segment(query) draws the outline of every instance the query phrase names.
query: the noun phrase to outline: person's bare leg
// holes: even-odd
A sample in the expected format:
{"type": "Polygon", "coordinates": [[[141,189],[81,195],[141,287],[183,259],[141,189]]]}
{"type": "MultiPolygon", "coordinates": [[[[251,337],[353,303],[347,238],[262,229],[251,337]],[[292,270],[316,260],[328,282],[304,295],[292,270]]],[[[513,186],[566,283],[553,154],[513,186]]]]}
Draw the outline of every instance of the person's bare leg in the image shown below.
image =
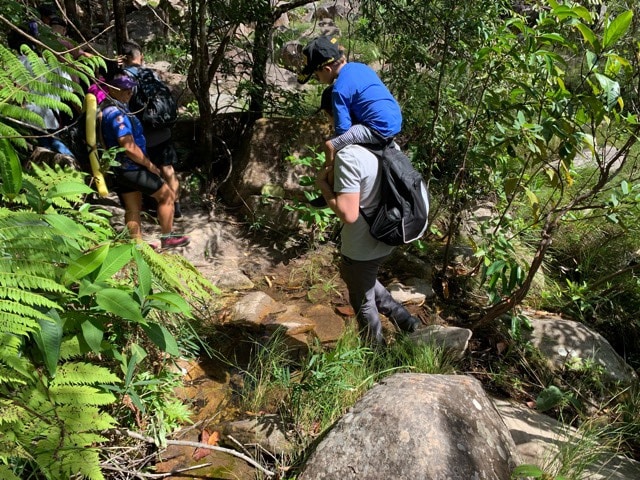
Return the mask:
{"type": "Polygon", "coordinates": [[[157,200],[157,217],[161,230],[162,234],[168,234],[172,232],[173,227],[174,205],[175,197],[173,192],[166,183],[151,196],[157,200]]]}
{"type": "Polygon", "coordinates": [[[179,181],[174,169],[172,165],[165,165],[160,168],[162,177],[165,181],[174,194],[175,200],[173,201],[179,201],[179,181]]]}
{"type": "Polygon", "coordinates": [[[182,216],[179,200],[179,181],[174,169],[172,165],[165,165],[160,168],[162,177],[168,185],[172,191],[174,195],[174,219],[182,216]]]}
{"type": "Polygon", "coordinates": [[[141,225],[142,192],[130,192],[121,194],[125,211],[124,218],[125,224],[129,232],[130,237],[135,240],[142,240],[141,225]]]}

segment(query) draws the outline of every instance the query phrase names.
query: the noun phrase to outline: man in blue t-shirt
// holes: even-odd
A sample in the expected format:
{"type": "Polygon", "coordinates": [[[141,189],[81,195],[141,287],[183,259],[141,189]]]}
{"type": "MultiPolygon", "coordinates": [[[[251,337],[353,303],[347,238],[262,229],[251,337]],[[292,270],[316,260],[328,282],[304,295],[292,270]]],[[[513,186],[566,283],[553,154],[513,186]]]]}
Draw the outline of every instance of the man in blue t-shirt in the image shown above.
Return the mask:
{"type": "Polygon", "coordinates": [[[378,76],[375,71],[365,64],[347,61],[335,38],[327,36],[320,36],[309,43],[303,50],[307,61],[298,78],[299,83],[306,83],[314,74],[321,83],[334,86],[331,94],[335,133],[337,137],[324,143],[327,164],[333,163],[336,150],[348,144],[359,143],[378,143],[391,141],[401,130],[402,116],[399,104],[378,76]],[[354,125],[360,125],[360,129],[353,129],[354,125]]]}
{"type": "Polygon", "coordinates": [[[149,195],[158,201],[158,220],[161,231],[161,248],[185,246],[190,242],[189,237],[172,233],[175,195],[161,177],[159,168],[151,162],[146,151],[146,142],[142,126],[136,116],[130,113],[128,103],[131,98],[135,81],[124,72],[120,71],[107,78],[105,82],[110,96],[101,103],[102,115],[101,128],[106,148],[121,147],[124,151],[118,153],[116,159],[120,164],[112,169],[115,184],[114,189],[119,195],[125,209],[125,222],[131,237],[137,241],[141,240],[141,222],[142,194],[149,195]]]}

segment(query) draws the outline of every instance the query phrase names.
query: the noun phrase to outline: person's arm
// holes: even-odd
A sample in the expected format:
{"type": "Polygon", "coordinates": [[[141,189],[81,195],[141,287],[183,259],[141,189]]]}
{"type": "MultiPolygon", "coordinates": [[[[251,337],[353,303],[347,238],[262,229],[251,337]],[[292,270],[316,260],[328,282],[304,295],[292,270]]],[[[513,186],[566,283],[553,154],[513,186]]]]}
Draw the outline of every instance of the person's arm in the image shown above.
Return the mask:
{"type": "Polygon", "coordinates": [[[128,134],[118,138],[119,145],[124,149],[127,156],[136,163],[146,168],[151,172],[157,175],[161,173],[157,166],[153,164],[149,158],[145,155],[140,147],[135,143],[133,135],[128,134]]]}
{"type": "Polygon", "coordinates": [[[357,124],[352,126],[344,133],[328,140],[324,143],[325,161],[326,164],[332,164],[335,159],[335,153],[348,145],[357,144],[373,144],[378,143],[378,141],[369,128],[362,124],[357,124]]]}
{"type": "Polygon", "coordinates": [[[342,192],[335,193],[328,179],[333,177],[333,165],[327,165],[320,170],[316,179],[316,185],[320,190],[328,205],[336,214],[341,221],[348,224],[355,222],[360,214],[360,193],[356,192],[340,193],[342,192]]]}

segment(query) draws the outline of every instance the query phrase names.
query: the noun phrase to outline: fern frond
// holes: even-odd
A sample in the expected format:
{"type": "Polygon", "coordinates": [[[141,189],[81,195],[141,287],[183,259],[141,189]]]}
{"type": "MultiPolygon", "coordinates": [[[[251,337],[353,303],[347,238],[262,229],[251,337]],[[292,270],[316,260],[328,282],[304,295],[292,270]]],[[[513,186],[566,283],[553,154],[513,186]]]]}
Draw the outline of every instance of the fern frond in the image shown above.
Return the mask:
{"type": "Polygon", "coordinates": [[[119,378],[106,368],[97,366],[89,363],[75,362],[68,362],[61,365],[57,370],[55,379],[51,382],[50,387],[65,385],[84,385],[109,384],[122,383],[119,378]]]}
{"type": "MultiPolygon", "coordinates": [[[[27,143],[23,137],[22,139],[19,132],[14,128],[7,124],[2,121],[2,117],[6,117],[3,112],[5,109],[6,105],[0,105],[0,136],[5,138],[12,142],[12,143],[16,148],[25,149],[27,148],[27,143]]],[[[12,110],[12,106],[10,106],[9,110],[12,110]]],[[[23,110],[21,109],[15,109],[18,110],[23,110]]]]}
{"type": "Polygon", "coordinates": [[[48,391],[48,395],[56,405],[72,404],[79,405],[88,405],[101,406],[108,405],[114,402],[115,398],[113,394],[104,392],[94,387],[82,385],[52,385],[48,391]]]}
{"type": "MultiPolygon", "coordinates": [[[[58,454],[58,461],[51,464],[47,470],[52,478],[71,478],[80,475],[91,480],[104,480],[104,477],[100,469],[99,464],[98,450],[94,448],[80,448],[72,446],[62,451],[54,441],[47,440],[39,443],[39,450],[46,451],[52,451],[47,449],[53,448],[58,454]]],[[[43,457],[36,458],[39,463],[48,460],[47,456],[43,457]]]]}
{"type": "MultiPolygon", "coordinates": [[[[44,127],[44,121],[42,117],[33,111],[27,109],[20,105],[4,104],[0,104],[0,117],[16,119],[27,126],[31,126],[39,127],[44,135],[45,132],[44,127]]],[[[6,131],[8,138],[15,142],[23,135],[14,129],[6,131]]],[[[20,148],[26,148],[26,143],[23,138],[24,146],[20,148]]],[[[9,128],[6,124],[2,124],[6,127],[9,128]]]]}
{"type": "Polygon", "coordinates": [[[20,388],[28,383],[22,378],[16,375],[14,368],[10,368],[5,366],[0,363],[0,386],[5,385],[9,385],[13,388],[20,388]]]}
{"type": "Polygon", "coordinates": [[[33,308],[16,302],[8,301],[3,301],[0,305],[0,316],[6,315],[15,314],[26,316],[32,319],[34,319],[46,321],[50,321],[50,317],[46,316],[43,312],[33,308]]]}
{"type": "Polygon", "coordinates": [[[25,385],[29,376],[28,368],[29,364],[27,360],[20,354],[19,349],[22,343],[21,338],[15,335],[7,333],[0,333],[0,386],[7,385],[15,390],[18,385],[25,385]]]}
{"type": "MultiPolygon", "coordinates": [[[[23,311],[20,315],[0,310],[0,324],[2,324],[3,331],[7,332],[11,332],[15,335],[23,336],[27,336],[32,333],[38,331],[40,328],[35,316],[27,316],[24,312],[24,308],[23,311]]],[[[46,316],[43,315],[43,320],[46,320],[46,316]]],[[[3,309],[6,306],[2,306],[3,309]]],[[[41,313],[36,311],[34,312],[41,313]]]]}
{"type": "Polygon", "coordinates": [[[56,281],[50,279],[43,276],[23,273],[19,272],[15,272],[10,276],[0,276],[0,285],[7,287],[17,287],[23,289],[37,290],[43,292],[71,294],[72,292],[56,281]]]}
{"type": "Polygon", "coordinates": [[[208,280],[186,259],[180,255],[164,253],[160,255],[147,246],[143,246],[141,252],[144,259],[146,261],[161,287],[179,292],[192,300],[208,301],[215,294],[220,293],[219,289],[208,280]]]}
{"type": "Polygon", "coordinates": [[[14,273],[19,272],[24,275],[38,276],[44,278],[55,278],[60,271],[60,268],[50,262],[37,259],[29,259],[13,258],[6,256],[8,257],[0,257],[0,273],[14,273]]]}
{"type": "Polygon", "coordinates": [[[20,421],[22,416],[22,409],[8,400],[0,398],[0,425],[8,423],[15,423],[20,421]]]}
{"type": "MultiPolygon", "coordinates": [[[[8,466],[0,464],[0,478],[4,479],[5,480],[22,480],[12,472],[8,466]]],[[[5,461],[7,459],[2,457],[2,447],[0,444],[0,459],[1,459],[5,461]]]]}
{"type": "Polygon", "coordinates": [[[16,302],[20,302],[21,304],[36,307],[41,307],[48,310],[51,309],[63,310],[62,306],[55,302],[50,300],[42,295],[15,288],[0,286],[0,300],[12,300],[16,302]]]}
{"type": "MultiPolygon", "coordinates": [[[[71,337],[63,340],[60,346],[60,361],[68,360],[80,357],[85,353],[84,349],[80,343],[80,339],[76,334],[71,337]]],[[[69,314],[65,314],[64,317],[67,318],[69,314]]]]}
{"type": "MultiPolygon", "coordinates": [[[[79,433],[98,432],[106,430],[113,427],[115,423],[114,418],[102,411],[98,407],[82,405],[82,407],[72,406],[61,406],[58,410],[58,414],[59,418],[64,419],[65,428],[70,432],[79,433]]],[[[103,441],[104,439],[100,440],[94,437],[93,442],[103,441]]]]}

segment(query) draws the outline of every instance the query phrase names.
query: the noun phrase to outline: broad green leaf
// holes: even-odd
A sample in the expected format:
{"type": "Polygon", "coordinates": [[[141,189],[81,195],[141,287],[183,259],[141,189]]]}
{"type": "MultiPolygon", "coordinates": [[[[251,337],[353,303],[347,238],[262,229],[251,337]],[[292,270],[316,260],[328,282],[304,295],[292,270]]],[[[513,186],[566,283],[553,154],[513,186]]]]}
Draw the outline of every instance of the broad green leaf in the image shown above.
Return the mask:
{"type": "Polygon", "coordinates": [[[535,193],[528,188],[525,187],[525,193],[529,201],[530,205],[531,206],[533,215],[536,221],[538,220],[539,213],[540,203],[535,193]]]}
{"type": "Polygon", "coordinates": [[[46,197],[50,199],[58,197],[62,197],[75,196],[85,194],[89,194],[93,192],[91,188],[84,184],[79,182],[63,182],[53,186],[48,192],[46,197]]]}
{"type": "Polygon", "coordinates": [[[557,33],[544,33],[540,35],[540,38],[547,40],[548,40],[562,44],[566,44],[567,41],[564,37],[557,33]]]}
{"type": "MultiPolygon", "coordinates": [[[[52,214],[46,214],[42,217],[49,225],[57,230],[62,235],[68,238],[75,238],[87,235],[86,229],[79,223],[72,219],[64,215],[54,213],[52,214]]],[[[73,245],[77,245],[76,241],[73,245]]]]}
{"type": "Polygon", "coordinates": [[[536,399],[536,407],[540,412],[544,412],[561,404],[564,398],[564,394],[558,387],[551,385],[553,386],[548,387],[541,392],[536,399]]]}
{"type": "Polygon", "coordinates": [[[596,68],[598,60],[599,57],[593,52],[589,50],[588,50],[585,55],[586,56],[587,66],[589,70],[593,70],[596,68]]]}
{"type": "Polygon", "coordinates": [[[89,347],[93,352],[97,352],[101,351],[101,346],[104,335],[104,329],[101,321],[95,318],[89,318],[81,323],[82,336],[89,347]]]}
{"type": "Polygon", "coordinates": [[[589,10],[586,8],[580,5],[575,4],[572,8],[576,15],[580,18],[585,22],[589,23],[589,24],[593,22],[593,19],[591,14],[589,10]]]}
{"type": "Polygon", "coordinates": [[[132,244],[123,244],[110,248],[110,249],[100,268],[99,272],[95,280],[97,282],[103,281],[107,279],[110,279],[128,263],[132,260],[132,244]]]}
{"type": "Polygon", "coordinates": [[[34,338],[50,376],[54,378],[56,371],[58,362],[60,355],[60,346],[62,342],[64,321],[55,310],[51,310],[46,314],[52,319],[49,321],[38,319],[40,326],[40,330],[34,333],[34,338]]]}
{"type": "Polygon", "coordinates": [[[96,303],[107,312],[137,323],[146,324],[146,320],[143,318],[140,305],[135,301],[131,295],[121,290],[113,288],[109,288],[100,291],[96,293],[96,303]]]}
{"type": "Polygon", "coordinates": [[[604,92],[606,101],[607,110],[611,110],[616,104],[617,106],[617,101],[620,96],[620,87],[619,83],[615,81],[604,75],[596,73],[595,76],[604,92]]]}
{"type": "Polygon", "coordinates": [[[629,183],[625,180],[621,182],[621,189],[623,193],[623,194],[628,195],[630,192],[629,183]]]}
{"type": "Polygon", "coordinates": [[[182,296],[172,292],[161,292],[156,294],[149,295],[146,300],[152,300],[152,306],[161,310],[176,313],[180,313],[191,318],[191,306],[186,302],[182,296]]]}
{"type": "Polygon", "coordinates": [[[501,270],[506,266],[506,262],[503,260],[496,260],[498,261],[493,262],[487,270],[486,275],[489,276],[493,275],[496,272],[501,270]]]}
{"type": "Polygon", "coordinates": [[[19,193],[22,188],[22,168],[14,147],[7,139],[0,139],[0,192],[10,198],[14,198],[19,193]]]}
{"type": "Polygon", "coordinates": [[[627,31],[630,25],[633,15],[633,11],[629,10],[624,12],[618,16],[610,23],[605,28],[603,39],[603,48],[608,48],[617,42],[627,31]]]}
{"type": "Polygon", "coordinates": [[[66,269],[66,276],[72,281],[76,281],[84,277],[99,268],[103,263],[109,251],[109,245],[105,244],[73,261],[66,269]]]}
{"type": "Polygon", "coordinates": [[[586,42],[592,47],[597,55],[601,50],[601,46],[595,34],[589,27],[579,21],[575,26],[579,30],[583,37],[586,42]]]}
{"type": "Polygon", "coordinates": [[[148,294],[151,293],[152,283],[152,274],[149,266],[142,256],[138,250],[134,250],[133,255],[136,262],[138,278],[137,281],[138,285],[138,289],[140,293],[140,301],[143,302],[148,294]]]}
{"type": "Polygon", "coordinates": [[[179,356],[180,352],[175,339],[171,333],[163,326],[157,323],[153,323],[142,327],[152,341],[162,350],[174,356],[179,356]]]}

